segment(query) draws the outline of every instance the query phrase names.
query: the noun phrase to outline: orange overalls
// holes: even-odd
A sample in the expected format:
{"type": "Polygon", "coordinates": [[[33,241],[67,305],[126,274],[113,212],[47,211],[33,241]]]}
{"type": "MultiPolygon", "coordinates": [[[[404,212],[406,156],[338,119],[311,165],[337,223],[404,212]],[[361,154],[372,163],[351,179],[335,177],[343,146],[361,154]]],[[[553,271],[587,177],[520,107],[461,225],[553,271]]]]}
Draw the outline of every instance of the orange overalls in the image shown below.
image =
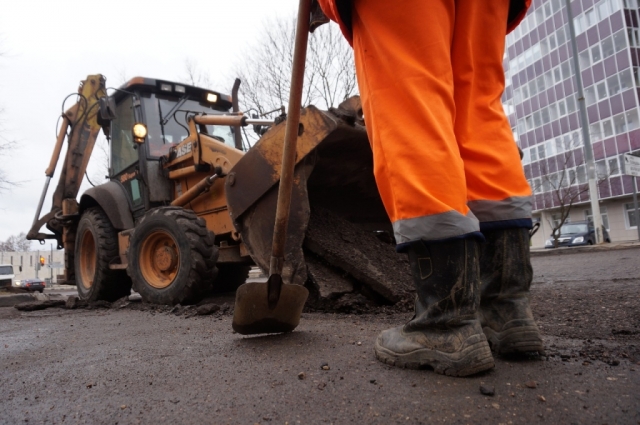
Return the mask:
{"type": "Polygon", "coordinates": [[[507,30],[514,28],[524,16],[531,0],[406,0],[398,3],[385,0],[318,0],[327,17],[338,22],[354,50],[356,69],[367,129],[374,156],[374,173],[381,197],[393,225],[397,243],[401,245],[414,240],[432,241],[472,235],[483,229],[531,226],[531,191],[523,172],[517,148],[500,100],[505,84],[502,64],[507,30]]]}

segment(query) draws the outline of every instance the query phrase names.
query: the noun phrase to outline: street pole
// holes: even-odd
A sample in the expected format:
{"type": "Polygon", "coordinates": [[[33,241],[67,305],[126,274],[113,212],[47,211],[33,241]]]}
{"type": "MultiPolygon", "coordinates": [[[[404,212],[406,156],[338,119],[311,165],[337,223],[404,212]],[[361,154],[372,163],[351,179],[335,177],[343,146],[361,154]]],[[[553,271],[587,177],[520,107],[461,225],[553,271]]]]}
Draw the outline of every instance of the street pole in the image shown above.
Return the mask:
{"type": "Polygon", "coordinates": [[[53,283],[53,269],[52,265],[53,261],[53,244],[50,244],[50,259],[49,263],[50,271],[50,285],[54,284],[53,283]]]}
{"type": "Polygon", "coordinates": [[[636,226],[638,235],[638,239],[640,242],[640,214],[638,204],[638,196],[637,198],[638,185],[637,180],[638,182],[638,177],[633,177],[634,183],[634,187],[633,198],[635,213],[634,211],[635,216],[636,226]]]}
{"type": "Polygon", "coordinates": [[[40,258],[39,251],[38,249],[36,258],[35,273],[35,278],[38,279],[38,273],[40,266],[40,258]]]}
{"type": "Polygon", "coordinates": [[[602,229],[602,223],[599,205],[599,198],[596,179],[596,173],[595,164],[589,131],[585,100],[584,95],[576,41],[575,30],[571,8],[570,0],[565,0],[570,34],[570,38],[573,54],[573,59],[578,96],[578,102],[580,113],[580,118],[584,144],[584,150],[588,179],[590,201],[596,238],[596,244],[603,244],[602,229]]]}

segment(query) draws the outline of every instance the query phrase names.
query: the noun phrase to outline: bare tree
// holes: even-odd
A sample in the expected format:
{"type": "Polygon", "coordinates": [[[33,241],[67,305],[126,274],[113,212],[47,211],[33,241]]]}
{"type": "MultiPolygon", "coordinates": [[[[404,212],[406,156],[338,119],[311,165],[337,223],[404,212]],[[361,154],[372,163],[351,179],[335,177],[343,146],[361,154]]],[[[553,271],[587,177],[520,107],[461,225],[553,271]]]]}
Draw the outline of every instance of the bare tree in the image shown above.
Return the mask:
{"type": "Polygon", "coordinates": [[[94,147],[90,160],[90,167],[92,170],[89,181],[91,185],[100,185],[108,180],[110,164],[109,158],[110,158],[110,147],[109,142],[103,134],[99,134],[94,147]]]}
{"type": "MultiPolygon", "coordinates": [[[[10,155],[18,146],[16,142],[6,138],[0,134],[0,159],[3,164],[8,163],[3,159],[10,155]]],[[[17,181],[10,178],[5,170],[0,169],[0,193],[4,192],[8,190],[13,187],[17,186],[21,183],[17,181]]],[[[0,109],[0,114],[4,113],[0,109]]]]}
{"type": "Polygon", "coordinates": [[[126,69],[124,68],[120,68],[117,72],[116,76],[115,77],[115,81],[117,86],[121,86],[125,84],[129,81],[130,78],[126,69]]]}
{"type": "Polygon", "coordinates": [[[186,58],[184,64],[185,67],[184,72],[186,73],[178,78],[179,81],[189,85],[200,87],[209,88],[213,85],[209,74],[201,69],[198,64],[197,61],[191,58],[186,58]]]}
{"type": "Polygon", "coordinates": [[[30,250],[31,242],[26,239],[26,235],[23,231],[21,234],[11,236],[4,241],[5,242],[0,242],[0,251],[5,252],[25,252],[30,250]]]}
{"type": "MultiPolygon", "coordinates": [[[[552,230],[552,237],[554,241],[554,247],[557,247],[561,234],[560,230],[568,218],[571,210],[575,203],[580,202],[584,194],[590,190],[587,181],[582,151],[577,142],[573,140],[563,147],[567,149],[562,154],[540,161],[539,165],[541,178],[540,184],[533,187],[534,192],[543,191],[550,205],[557,209],[557,214],[548,220],[552,230]]],[[[599,187],[610,175],[599,174],[597,182],[599,187]]]]}
{"type": "MultiPolygon", "coordinates": [[[[243,81],[240,90],[240,109],[263,117],[274,111],[279,111],[282,106],[288,103],[295,34],[295,18],[279,18],[266,24],[263,35],[251,51],[243,55],[243,60],[235,67],[235,74],[243,81]]],[[[352,50],[335,25],[323,25],[310,35],[305,74],[302,106],[313,104],[323,109],[333,107],[357,93],[355,69],[352,50]]]]}
{"type": "MultiPolygon", "coordinates": [[[[0,119],[0,141],[0,161],[5,164],[4,158],[6,157],[13,151],[18,147],[16,142],[8,139],[2,135],[3,130],[2,126],[3,122],[1,118],[0,119]]],[[[0,193],[4,192],[17,185],[20,183],[14,180],[9,177],[4,169],[0,168],[0,193]]],[[[4,110],[0,108],[0,117],[4,114],[4,110]]],[[[0,50],[0,57],[4,56],[4,51],[0,50]]]]}

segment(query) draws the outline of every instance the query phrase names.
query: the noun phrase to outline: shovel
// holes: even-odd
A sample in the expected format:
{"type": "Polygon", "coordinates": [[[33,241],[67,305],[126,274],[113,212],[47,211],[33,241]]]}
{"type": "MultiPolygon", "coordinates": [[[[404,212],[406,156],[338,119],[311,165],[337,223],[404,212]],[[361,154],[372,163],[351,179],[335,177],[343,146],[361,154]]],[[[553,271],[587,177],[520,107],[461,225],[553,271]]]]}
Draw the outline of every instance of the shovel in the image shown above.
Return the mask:
{"type": "Polygon", "coordinates": [[[300,115],[306,54],[310,22],[311,0],[300,0],[297,21],[288,112],[286,123],[282,164],[276,211],[270,267],[270,275],[267,282],[252,282],[241,285],[237,290],[232,328],[242,335],[290,332],[294,330],[299,323],[301,314],[309,293],[302,285],[284,284],[282,274],[284,262],[286,234],[289,217],[300,115]]]}

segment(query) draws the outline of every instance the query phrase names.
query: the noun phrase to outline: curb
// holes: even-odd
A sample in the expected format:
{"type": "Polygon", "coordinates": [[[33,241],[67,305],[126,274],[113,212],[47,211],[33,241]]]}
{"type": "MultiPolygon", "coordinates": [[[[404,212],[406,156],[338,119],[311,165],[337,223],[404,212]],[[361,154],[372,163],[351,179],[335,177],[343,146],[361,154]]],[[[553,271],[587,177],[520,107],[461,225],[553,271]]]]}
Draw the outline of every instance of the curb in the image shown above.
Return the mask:
{"type": "Polygon", "coordinates": [[[636,243],[629,243],[627,244],[604,244],[601,246],[592,246],[570,247],[563,247],[551,249],[539,248],[530,251],[531,257],[536,257],[560,255],[568,255],[580,253],[611,251],[615,251],[633,249],[640,249],[640,244],[636,243]]]}

